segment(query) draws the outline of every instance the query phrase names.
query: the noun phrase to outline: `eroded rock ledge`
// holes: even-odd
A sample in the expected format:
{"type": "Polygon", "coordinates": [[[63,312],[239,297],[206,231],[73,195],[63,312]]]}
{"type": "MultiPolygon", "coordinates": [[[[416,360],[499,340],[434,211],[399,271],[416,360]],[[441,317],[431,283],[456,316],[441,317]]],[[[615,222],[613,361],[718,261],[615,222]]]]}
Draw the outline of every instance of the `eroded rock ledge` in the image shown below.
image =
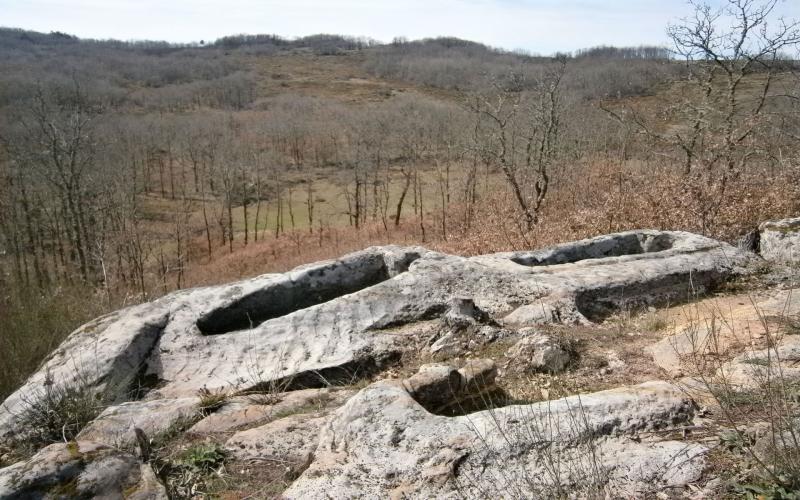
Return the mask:
{"type": "Polygon", "coordinates": [[[407,496],[413,498],[497,498],[508,496],[523,498],[551,498],[559,487],[569,487],[578,497],[592,493],[579,487],[608,488],[623,497],[648,496],[665,487],[681,486],[699,478],[704,466],[705,446],[676,441],[642,439],[640,435],[653,431],[672,429],[692,419],[693,405],[681,391],[665,382],[656,382],[528,405],[517,405],[482,411],[459,417],[445,417],[431,414],[396,381],[381,381],[361,391],[336,412],[322,430],[312,465],[284,494],[290,498],[379,498],[407,496]],[[554,477],[553,466],[560,468],[560,477],[554,477]]]}
{"type": "Polygon", "coordinates": [[[116,312],[79,328],[46,360],[41,369],[3,403],[0,409],[0,437],[19,433],[18,418],[32,401],[41,396],[45,386],[74,384],[117,391],[125,401],[128,387],[150,389],[147,399],[194,397],[199,389],[245,390],[277,382],[285,388],[319,387],[372,374],[397,358],[397,354],[407,347],[417,322],[445,316],[454,299],[468,297],[483,318],[496,325],[516,328],[550,322],[583,322],[598,320],[623,307],[679,302],[720,284],[743,265],[746,255],[730,245],[686,232],[630,231],[534,251],[497,254],[467,258],[429,251],[423,248],[375,247],[330,261],[307,265],[283,274],[265,275],[227,285],[181,291],[151,302],[116,312]]]}
{"type": "MultiPolygon", "coordinates": [[[[79,450],[92,450],[91,458],[128,464],[120,472],[131,489],[151,479],[135,456],[136,428],[151,436],[191,419],[187,434],[226,433],[223,441],[233,455],[250,459],[264,455],[292,455],[298,476],[285,495],[297,498],[415,496],[488,496],[518,488],[546,492],[555,484],[571,484],[590,472],[614,489],[635,496],[652,487],[681,485],[696,479],[703,467],[704,446],[683,442],[642,439],[641,434],[679,427],[693,418],[693,403],[668,383],[656,382],[542,403],[487,409],[456,417],[437,414],[439,409],[489,394],[497,370],[490,360],[474,360],[458,370],[448,365],[429,365],[407,380],[381,380],[357,392],[351,389],[325,392],[379,374],[414,349],[444,354],[514,335],[524,338],[516,347],[531,367],[554,372],[568,366],[569,354],[547,338],[528,335],[537,324],[598,322],[621,309],[681,302],[708,291],[744,269],[751,255],[724,243],[685,232],[630,231],[534,251],[495,254],[466,258],[413,247],[373,247],[344,257],[221,286],[185,290],[99,318],[73,332],[32,377],[0,406],[0,439],[25,438],[25,412],[55,388],[79,387],[84,390],[113,395],[108,406],[78,437],[79,450]],[[198,415],[199,393],[234,396],[218,414],[198,415]],[[244,395],[253,392],[282,393],[281,402],[251,402],[244,395]],[[566,467],[564,477],[547,479],[553,456],[566,467]],[[297,412],[298,407],[325,400],[314,413],[297,412]],[[587,452],[602,464],[586,463],[587,452]],[[290,442],[272,438],[292,434],[290,442]]],[[[47,448],[28,461],[0,470],[0,490],[12,495],[17,484],[35,484],[38,464],[71,451],[63,446],[47,448]]],[[[94,469],[91,460],[81,460],[67,480],[80,483],[94,469]]],[[[103,486],[86,483],[86,492],[103,486]]]]}

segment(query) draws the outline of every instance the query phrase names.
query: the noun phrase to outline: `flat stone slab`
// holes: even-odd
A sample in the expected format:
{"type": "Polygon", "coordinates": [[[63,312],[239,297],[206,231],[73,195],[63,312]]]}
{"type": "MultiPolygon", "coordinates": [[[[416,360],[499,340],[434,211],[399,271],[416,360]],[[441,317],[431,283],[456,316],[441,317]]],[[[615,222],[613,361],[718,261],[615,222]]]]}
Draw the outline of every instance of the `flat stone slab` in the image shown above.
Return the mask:
{"type": "Polygon", "coordinates": [[[749,351],[735,358],[721,367],[719,375],[720,380],[724,380],[729,387],[735,390],[763,390],[770,385],[781,384],[796,384],[800,379],[800,335],[790,335],[781,339],[777,346],[754,351],[749,351]]]}
{"type": "Polygon", "coordinates": [[[324,415],[313,413],[291,415],[271,422],[262,426],[236,433],[226,442],[225,447],[232,455],[241,460],[249,459],[297,462],[307,462],[317,446],[320,431],[326,420],[324,415]]]}
{"type": "Polygon", "coordinates": [[[646,349],[652,356],[655,363],[671,375],[697,375],[698,365],[702,365],[702,357],[708,354],[723,355],[733,348],[749,346],[754,342],[778,335],[795,322],[800,312],[800,295],[789,290],[771,290],[766,292],[737,295],[720,298],[712,298],[681,308],[685,310],[675,328],[676,333],[668,336],[646,349]]]}
{"type": "Polygon", "coordinates": [[[383,369],[409,347],[414,323],[443,317],[455,300],[469,299],[482,316],[498,324],[519,327],[544,323],[600,321],[618,309],[685,300],[690,294],[712,289],[737,271],[747,260],[746,254],[727,244],[685,232],[630,231],[529,252],[503,253],[469,258],[443,254],[416,247],[374,247],[336,259],[308,265],[286,273],[266,275],[226,285],[179,291],[149,303],[125,309],[91,322],[72,333],[32,377],[0,406],[0,437],[19,436],[28,404],[43,397],[43,385],[78,386],[116,394],[119,403],[130,399],[130,388],[145,385],[158,388],[147,399],[194,397],[201,388],[234,392],[276,386],[285,391],[349,383],[383,369]]]}
{"type": "Polygon", "coordinates": [[[185,419],[192,418],[200,412],[198,406],[200,399],[196,397],[189,398],[167,399],[148,401],[136,401],[108,407],[93,421],[79,433],[76,439],[84,441],[89,441],[122,448],[127,447],[137,442],[134,428],[140,428],[148,438],[152,438],[158,434],[168,430],[171,426],[185,419]]]}

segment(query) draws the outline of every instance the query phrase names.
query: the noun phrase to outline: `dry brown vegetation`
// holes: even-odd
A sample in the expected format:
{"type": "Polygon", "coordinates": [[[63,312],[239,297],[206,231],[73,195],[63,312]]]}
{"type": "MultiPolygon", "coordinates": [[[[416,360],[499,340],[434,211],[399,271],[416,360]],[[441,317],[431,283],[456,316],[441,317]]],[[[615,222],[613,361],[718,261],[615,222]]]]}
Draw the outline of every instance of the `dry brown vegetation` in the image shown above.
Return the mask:
{"type": "Polygon", "coordinates": [[[340,255],[372,244],[417,244],[464,255],[535,247],[631,228],[684,229],[732,241],[763,220],[797,213],[798,198],[798,78],[782,55],[796,46],[796,30],[784,32],[785,44],[768,47],[748,66],[748,56],[709,43],[705,49],[722,53],[721,67],[706,52],[688,63],[668,58],[663,48],[591,49],[571,56],[539,57],[501,51],[463,40],[441,39],[385,44],[328,35],[291,41],[273,37],[229,37],[204,46],[85,41],[57,33],[47,35],[6,29],[0,31],[0,284],[0,351],[9,368],[0,375],[0,397],[7,395],[72,328],[103,311],[146,300],[182,287],[217,283],[340,255]]]}

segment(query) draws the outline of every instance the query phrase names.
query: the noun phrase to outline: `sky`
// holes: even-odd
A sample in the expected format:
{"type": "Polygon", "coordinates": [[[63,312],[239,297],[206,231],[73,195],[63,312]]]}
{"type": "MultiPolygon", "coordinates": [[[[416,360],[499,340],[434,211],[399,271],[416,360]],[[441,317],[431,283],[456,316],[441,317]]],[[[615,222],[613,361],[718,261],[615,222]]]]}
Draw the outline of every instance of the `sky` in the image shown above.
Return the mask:
{"type": "MultiPolygon", "coordinates": [[[[166,40],[172,42],[210,41],[226,35],[268,33],[291,38],[320,33],[330,33],[370,37],[386,42],[398,35],[411,39],[439,36],[455,36],[510,50],[521,49],[540,54],[547,54],[599,45],[667,45],[665,30],[668,23],[677,21],[693,12],[686,0],[223,0],[0,0],[0,26],[15,27],[44,32],[60,31],[88,38],[131,40],[166,40]]],[[[782,0],[777,7],[778,14],[800,19],[800,0],[782,0]]]]}

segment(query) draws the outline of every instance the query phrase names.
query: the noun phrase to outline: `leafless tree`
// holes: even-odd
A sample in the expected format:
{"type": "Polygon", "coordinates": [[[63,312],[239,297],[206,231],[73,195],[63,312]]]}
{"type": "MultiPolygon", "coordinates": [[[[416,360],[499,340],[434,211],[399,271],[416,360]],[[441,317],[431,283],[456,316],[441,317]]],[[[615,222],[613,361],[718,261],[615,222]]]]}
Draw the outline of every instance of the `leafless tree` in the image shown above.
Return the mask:
{"type": "Polygon", "coordinates": [[[557,158],[559,144],[561,101],[560,86],[566,67],[566,58],[558,61],[534,82],[530,91],[522,90],[527,86],[522,75],[512,74],[504,81],[496,81],[490,95],[480,94],[470,99],[469,105],[478,123],[474,146],[482,157],[496,165],[502,172],[513,194],[524,220],[524,230],[531,231],[537,223],[542,205],[548,192],[552,167],[557,158]]]}

